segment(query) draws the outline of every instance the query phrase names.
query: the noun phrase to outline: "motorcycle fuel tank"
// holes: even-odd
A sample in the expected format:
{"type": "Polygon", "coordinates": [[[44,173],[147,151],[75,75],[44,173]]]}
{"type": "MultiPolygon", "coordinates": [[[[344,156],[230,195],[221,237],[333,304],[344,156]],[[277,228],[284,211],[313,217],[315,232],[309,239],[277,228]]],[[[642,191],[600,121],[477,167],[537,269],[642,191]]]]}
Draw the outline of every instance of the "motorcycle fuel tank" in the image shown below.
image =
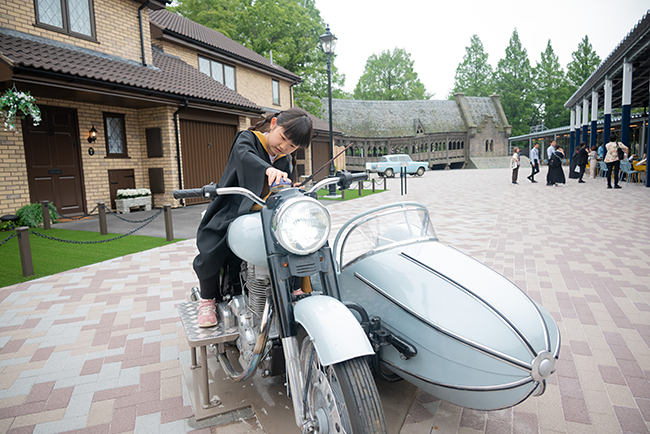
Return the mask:
{"type": "Polygon", "coordinates": [[[261,220],[261,214],[258,212],[240,216],[231,223],[228,229],[227,238],[228,245],[235,255],[245,261],[256,266],[260,266],[267,267],[267,258],[261,220]]]}
{"type": "Polygon", "coordinates": [[[475,260],[434,240],[395,248],[363,259],[346,268],[340,275],[341,293],[344,301],[354,301],[363,305],[369,315],[379,316],[385,328],[407,339],[417,347],[418,355],[405,361],[392,346],[382,347],[381,360],[395,373],[435,396],[463,407],[486,410],[509,407],[517,404],[533,394],[540,394],[544,391],[546,378],[554,371],[560,344],[559,332],[551,315],[507,279],[475,260]]]}

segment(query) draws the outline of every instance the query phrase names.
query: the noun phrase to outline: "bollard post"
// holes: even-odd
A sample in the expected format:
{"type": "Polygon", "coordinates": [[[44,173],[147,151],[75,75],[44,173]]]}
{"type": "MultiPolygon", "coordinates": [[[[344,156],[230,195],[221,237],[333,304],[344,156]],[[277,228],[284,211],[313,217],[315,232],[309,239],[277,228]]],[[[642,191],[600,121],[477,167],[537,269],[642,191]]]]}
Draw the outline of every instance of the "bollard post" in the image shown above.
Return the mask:
{"type": "Polygon", "coordinates": [[[22,268],[23,276],[26,277],[34,275],[33,265],[31,251],[29,240],[28,227],[20,227],[16,229],[17,233],[18,242],[19,248],[19,252],[21,263],[22,268]]]}
{"type": "Polygon", "coordinates": [[[51,228],[51,221],[49,211],[49,201],[45,200],[41,202],[42,210],[42,214],[44,230],[50,230],[51,228]]]}
{"type": "Polygon", "coordinates": [[[387,177],[384,176],[384,191],[388,190],[387,189],[387,177]]]}
{"type": "Polygon", "coordinates": [[[358,192],[360,198],[362,195],[363,183],[364,182],[360,180],[359,182],[358,180],[358,192]]]}
{"type": "Polygon", "coordinates": [[[174,239],[173,230],[173,226],[171,210],[171,204],[163,204],[164,212],[166,238],[167,241],[173,241],[174,239]]]}
{"type": "Polygon", "coordinates": [[[107,235],[107,225],[105,207],[104,209],[105,202],[99,202],[97,203],[98,207],[98,211],[100,230],[100,234],[103,235],[107,235]]]}
{"type": "Polygon", "coordinates": [[[343,202],[345,199],[345,191],[343,188],[341,191],[342,199],[343,202]]]}
{"type": "Polygon", "coordinates": [[[375,193],[375,180],[373,177],[372,182],[372,192],[375,193]]]}

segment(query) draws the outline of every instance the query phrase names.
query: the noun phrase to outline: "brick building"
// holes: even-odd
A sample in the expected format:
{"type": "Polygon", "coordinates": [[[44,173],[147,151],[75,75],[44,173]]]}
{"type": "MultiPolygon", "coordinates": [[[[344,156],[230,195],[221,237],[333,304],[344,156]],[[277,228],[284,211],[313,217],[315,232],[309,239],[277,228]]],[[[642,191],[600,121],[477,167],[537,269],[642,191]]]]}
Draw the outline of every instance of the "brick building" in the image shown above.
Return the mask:
{"type": "Polygon", "coordinates": [[[350,146],[346,152],[345,166],[349,170],[365,170],[365,161],[377,161],[381,155],[401,153],[410,154],[413,160],[428,161],[430,167],[448,167],[452,165],[463,167],[471,161],[486,157],[499,157],[508,155],[508,140],[511,130],[497,94],[487,97],[467,97],[460,93],[456,93],[453,100],[395,101],[373,101],[333,100],[333,123],[344,135],[336,140],[337,146],[350,146]]]}
{"type": "MultiPolygon", "coordinates": [[[[173,202],[172,191],[178,188],[195,188],[220,178],[234,135],[268,112],[283,110],[293,106],[292,86],[301,80],[298,76],[219,33],[165,10],[171,0],[64,0],[55,2],[43,0],[6,0],[0,3],[0,92],[13,88],[32,93],[42,111],[43,121],[36,128],[27,120],[16,123],[18,132],[0,131],[0,214],[12,213],[21,206],[47,199],[53,202],[61,213],[72,215],[90,211],[99,200],[113,205],[118,188],[152,188],[155,206],[173,202]],[[91,128],[97,130],[96,142],[88,141],[91,128]]],[[[311,154],[308,149],[299,162],[303,173],[311,173],[311,154]]]]}

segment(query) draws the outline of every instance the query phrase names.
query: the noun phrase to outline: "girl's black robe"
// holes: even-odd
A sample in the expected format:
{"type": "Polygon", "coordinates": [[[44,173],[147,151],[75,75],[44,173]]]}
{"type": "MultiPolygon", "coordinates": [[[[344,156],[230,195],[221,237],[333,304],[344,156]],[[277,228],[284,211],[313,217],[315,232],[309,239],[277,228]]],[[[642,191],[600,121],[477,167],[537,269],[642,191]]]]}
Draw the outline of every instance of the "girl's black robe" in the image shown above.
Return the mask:
{"type": "MultiPolygon", "coordinates": [[[[199,252],[193,262],[194,269],[200,280],[206,280],[218,273],[231,252],[227,245],[226,236],[228,227],[232,221],[239,216],[251,212],[254,201],[239,195],[216,196],[209,205],[197,231],[197,245],[199,252]]],[[[247,130],[238,133],[235,137],[224,172],[217,187],[244,187],[260,197],[268,183],[265,172],[271,166],[291,174],[291,159],[289,155],[279,156],[272,164],[268,153],[259,139],[253,132],[247,130]]]]}

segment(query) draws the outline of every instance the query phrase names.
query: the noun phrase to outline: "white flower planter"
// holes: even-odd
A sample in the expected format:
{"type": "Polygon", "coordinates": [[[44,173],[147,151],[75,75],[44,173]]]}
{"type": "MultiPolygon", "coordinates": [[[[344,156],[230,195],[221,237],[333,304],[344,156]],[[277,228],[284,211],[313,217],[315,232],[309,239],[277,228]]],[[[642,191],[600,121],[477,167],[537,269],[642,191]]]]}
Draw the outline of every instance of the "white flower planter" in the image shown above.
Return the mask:
{"type": "Polygon", "coordinates": [[[126,199],[115,199],[116,204],[117,212],[122,214],[125,213],[130,213],[130,209],[136,207],[144,207],[145,210],[151,210],[151,196],[147,196],[143,197],[139,197],[126,199]]]}

